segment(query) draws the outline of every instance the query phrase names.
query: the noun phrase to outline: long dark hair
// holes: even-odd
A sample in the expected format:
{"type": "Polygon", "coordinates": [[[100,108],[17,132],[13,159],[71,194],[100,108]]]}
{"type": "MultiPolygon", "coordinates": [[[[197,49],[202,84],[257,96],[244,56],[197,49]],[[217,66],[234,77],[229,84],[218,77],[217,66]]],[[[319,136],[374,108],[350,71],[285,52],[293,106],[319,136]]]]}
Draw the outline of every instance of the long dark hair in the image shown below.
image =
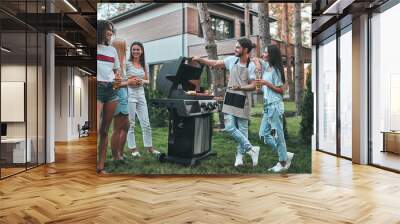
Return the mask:
{"type": "Polygon", "coordinates": [[[136,45],[140,47],[142,51],[142,55],[140,57],[140,63],[142,67],[145,70],[146,69],[145,64],[145,56],[144,56],[145,54],[143,44],[141,42],[137,42],[137,41],[132,43],[129,50],[130,50],[130,57],[129,59],[132,63],[133,61],[133,55],[132,51],[133,45],[134,47],[136,45]]]}
{"type": "Polygon", "coordinates": [[[282,58],[280,49],[275,45],[270,45],[267,47],[268,55],[268,63],[273,67],[279,71],[281,75],[281,79],[284,84],[285,82],[285,74],[284,72],[282,58]]]}
{"type": "Polygon", "coordinates": [[[112,22],[107,20],[98,20],[97,23],[97,44],[104,44],[108,46],[110,45],[109,41],[106,41],[105,36],[106,31],[110,28],[108,27],[111,26],[113,33],[115,33],[114,26],[112,22]]]}

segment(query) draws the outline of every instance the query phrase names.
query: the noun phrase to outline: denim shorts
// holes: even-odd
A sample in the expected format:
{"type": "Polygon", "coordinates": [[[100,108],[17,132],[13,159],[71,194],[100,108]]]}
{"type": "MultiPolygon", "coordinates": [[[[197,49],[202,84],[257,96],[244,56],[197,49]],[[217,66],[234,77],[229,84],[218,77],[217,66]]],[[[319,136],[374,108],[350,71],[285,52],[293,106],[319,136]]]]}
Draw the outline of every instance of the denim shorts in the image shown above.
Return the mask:
{"type": "Polygon", "coordinates": [[[99,101],[102,103],[107,103],[118,100],[118,91],[114,89],[113,88],[113,83],[111,82],[99,82],[98,80],[97,85],[97,101],[99,101]]]}
{"type": "Polygon", "coordinates": [[[128,106],[128,92],[127,88],[121,88],[119,89],[118,90],[118,96],[119,98],[117,107],[115,111],[114,116],[121,114],[124,115],[129,115],[128,106]]]}

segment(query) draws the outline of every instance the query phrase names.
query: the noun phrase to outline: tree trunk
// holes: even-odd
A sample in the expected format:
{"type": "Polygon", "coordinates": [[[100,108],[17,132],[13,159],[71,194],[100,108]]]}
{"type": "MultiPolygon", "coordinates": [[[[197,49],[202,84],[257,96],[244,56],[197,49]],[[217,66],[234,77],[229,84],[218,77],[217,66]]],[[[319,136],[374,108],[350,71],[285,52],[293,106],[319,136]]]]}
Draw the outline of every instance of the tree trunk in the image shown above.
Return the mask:
{"type": "MultiPolygon", "coordinates": [[[[207,55],[209,59],[218,60],[217,46],[215,42],[215,37],[213,32],[211,28],[211,21],[210,16],[208,10],[207,3],[197,3],[198,13],[199,13],[200,21],[206,44],[205,48],[207,55]]],[[[222,69],[218,69],[210,68],[212,83],[213,83],[212,90],[215,96],[220,97],[224,95],[224,86],[225,84],[224,79],[224,72],[222,69]]],[[[220,123],[220,127],[223,128],[224,120],[221,112],[219,118],[220,123]]]]}
{"type": "Polygon", "coordinates": [[[303,65],[301,47],[302,49],[302,43],[301,22],[301,3],[295,3],[295,53],[294,51],[295,59],[295,95],[296,113],[299,115],[301,111],[302,92],[303,90],[303,74],[304,70],[303,65]]]}
{"type": "Polygon", "coordinates": [[[295,98],[295,89],[293,83],[292,63],[292,55],[290,55],[289,50],[291,45],[290,44],[290,37],[289,20],[289,16],[288,3],[283,3],[284,11],[283,9],[284,15],[283,20],[284,26],[283,24],[284,34],[284,38],[281,38],[286,42],[285,53],[287,60],[286,66],[287,72],[286,70],[287,76],[287,82],[289,89],[289,99],[293,101],[295,98]]]}
{"type": "Polygon", "coordinates": [[[269,9],[268,0],[265,0],[263,3],[259,3],[258,7],[259,19],[258,17],[259,25],[259,32],[261,40],[261,51],[264,51],[265,47],[267,47],[270,43],[271,45],[271,39],[269,21],[269,9]]]}
{"type": "Polygon", "coordinates": [[[250,38],[250,11],[249,13],[250,9],[250,3],[243,3],[245,4],[244,19],[245,32],[245,36],[248,38],[250,38]]]}
{"type": "MultiPolygon", "coordinates": [[[[270,7],[273,14],[274,15],[277,17],[278,23],[277,29],[278,37],[277,39],[280,40],[284,41],[284,36],[283,32],[284,32],[283,26],[285,25],[284,22],[284,17],[285,15],[283,9],[284,11],[284,7],[282,6],[286,3],[278,3],[274,4],[271,4],[271,7],[270,7]]],[[[272,35],[272,39],[274,38],[272,35]]]]}
{"type": "MultiPolygon", "coordinates": [[[[244,18],[245,36],[246,38],[250,38],[250,3],[244,3],[245,6],[244,11],[244,18]]],[[[250,99],[250,103],[251,107],[254,107],[257,99],[256,100],[257,95],[253,92],[249,95],[251,95],[250,99]]]]}

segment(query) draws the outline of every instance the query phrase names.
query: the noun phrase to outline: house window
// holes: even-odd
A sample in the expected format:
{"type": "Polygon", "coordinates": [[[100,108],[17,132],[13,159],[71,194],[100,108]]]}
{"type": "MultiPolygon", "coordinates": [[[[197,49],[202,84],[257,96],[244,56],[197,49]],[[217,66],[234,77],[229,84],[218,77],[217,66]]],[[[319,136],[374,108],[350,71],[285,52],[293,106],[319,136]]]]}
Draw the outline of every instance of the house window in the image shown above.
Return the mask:
{"type": "MultiPolygon", "coordinates": [[[[241,22],[240,25],[240,33],[241,37],[245,36],[245,26],[244,22],[241,22]]],[[[250,16],[250,22],[249,20],[250,26],[250,35],[253,35],[253,25],[252,16],[250,16]]]]}
{"type": "MultiPolygon", "coordinates": [[[[211,29],[213,30],[215,37],[216,40],[220,40],[234,38],[234,21],[212,15],[211,16],[211,29]]],[[[199,36],[203,38],[203,32],[200,24],[199,29],[199,36]]]]}

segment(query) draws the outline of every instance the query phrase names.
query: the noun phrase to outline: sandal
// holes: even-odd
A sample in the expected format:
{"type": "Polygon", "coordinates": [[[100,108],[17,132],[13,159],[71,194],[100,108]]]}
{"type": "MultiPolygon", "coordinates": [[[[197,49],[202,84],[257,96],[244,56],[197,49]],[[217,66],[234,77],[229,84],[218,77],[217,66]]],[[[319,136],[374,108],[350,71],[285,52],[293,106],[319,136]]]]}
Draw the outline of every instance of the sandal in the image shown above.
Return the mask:
{"type": "Polygon", "coordinates": [[[141,157],[141,155],[138,148],[133,148],[135,149],[129,149],[130,152],[132,156],[132,157],[136,158],[134,157],[141,157]]]}
{"type": "Polygon", "coordinates": [[[102,169],[98,169],[97,167],[96,172],[96,173],[101,175],[106,174],[107,174],[107,173],[104,168],[102,169]]]}
{"type": "Polygon", "coordinates": [[[134,157],[141,157],[141,155],[139,151],[134,151],[130,153],[132,154],[131,155],[134,157]]]}

